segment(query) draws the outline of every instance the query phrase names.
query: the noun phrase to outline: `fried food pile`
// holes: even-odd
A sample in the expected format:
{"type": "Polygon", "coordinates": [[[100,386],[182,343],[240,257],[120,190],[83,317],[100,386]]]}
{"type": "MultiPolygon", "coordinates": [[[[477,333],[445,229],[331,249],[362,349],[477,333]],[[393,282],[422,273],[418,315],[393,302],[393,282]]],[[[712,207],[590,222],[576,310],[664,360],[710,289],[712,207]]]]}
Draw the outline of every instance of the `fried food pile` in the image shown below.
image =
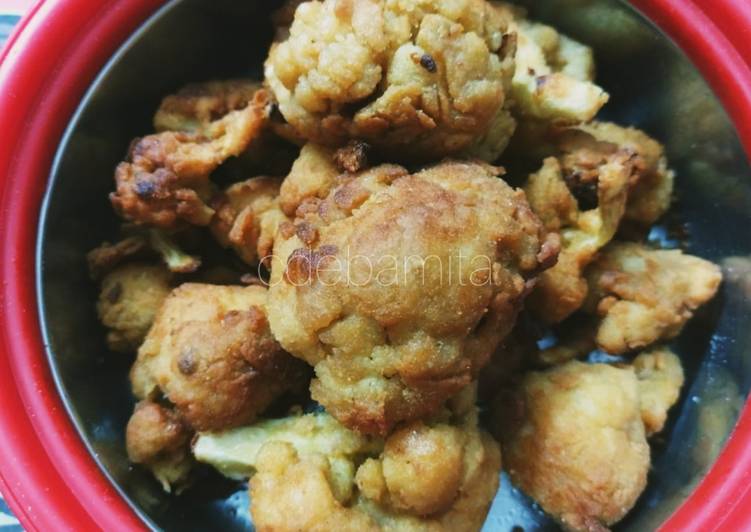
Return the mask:
{"type": "Polygon", "coordinates": [[[298,136],[308,141],[337,147],[351,138],[359,138],[384,151],[405,150],[411,159],[432,160],[461,153],[480,145],[496,157],[503,151],[514,127],[508,108],[511,79],[514,71],[515,35],[509,28],[511,18],[485,0],[461,0],[457,2],[436,2],[424,0],[381,1],[377,0],[326,0],[299,3],[289,26],[279,28],[265,65],[265,80],[277,99],[280,112],[298,136]]]}
{"type": "Polygon", "coordinates": [[[413,173],[397,165],[382,165],[342,177],[324,199],[315,199],[300,206],[287,231],[280,232],[275,245],[268,312],[273,334],[285,349],[315,367],[316,377],[311,384],[312,397],[339,421],[362,432],[386,436],[398,423],[424,418],[473,380],[511,328],[537,273],[555,259],[557,243],[543,240],[542,229],[520,190],[514,190],[495,175],[497,170],[479,163],[450,161],[413,173]]]}
{"type": "Polygon", "coordinates": [[[251,477],[252,516],[255,526],[262,530],[443,530],[472,531],[481,527],[490,503],[498,488],[501,460],[498,445],[491,436],[479,428],[475,386],[469,385],[429,418],[406,424],[385,438],[367,436],[347,428],[325,413],[296,416],[259,423],[253,426],[216,433],[201,433],[194,446],[195,456],[231,477],[251,477]]]}
{"type": "Polygon", "coordinates": [[[113,210],[123,219],[120,236],[88,254],[90,273],[101,289],[97,309],[110,350],[133,357],[130,380],[136,403],[125,433],[129,460],[148,469],[167,491],[179,493],[198,480],[201,462],[236,480],[249,480],[252,518],[257,530],[480,530],[499,486],[502,463],[512,482],[567,530],[600,530],[622,520],[645,488],[650,464],[650,439],[663,430],[685,380],[680,358],[669,344],[720,288],[721,274],[717,265],[679,249],[660,249],[646,237],[671,206],[675,178],[662,145],[638,129],[596,120],[610,96],[596,84],[593,50],[505,3],[483,0],[292,0],[272,17],[275,30],[262,79],[195,82],[165,98],[154,116],[154,131],[134,140],[114,172],[113,210]],[[503,162],[523,161],[537,168],[529,175],[507,175],[503,162]]]}

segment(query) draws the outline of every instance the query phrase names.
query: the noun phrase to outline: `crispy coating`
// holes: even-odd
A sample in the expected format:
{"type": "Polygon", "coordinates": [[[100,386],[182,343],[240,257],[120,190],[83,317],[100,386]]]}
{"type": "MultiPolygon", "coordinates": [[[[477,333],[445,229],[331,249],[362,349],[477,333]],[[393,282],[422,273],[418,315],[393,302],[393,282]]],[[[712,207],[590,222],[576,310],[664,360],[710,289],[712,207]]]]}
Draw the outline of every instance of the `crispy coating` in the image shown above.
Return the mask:
{"type": "MultiPolygon", "coordinates": [[[[231,79],[188,84],[177,92],[164,98],[153,119],[156,132],[170,131],[209,135],[212,123],[231,112],[244,109],[262,94],[267,95],[265,91],[259,92],[262,87],[261,82],[245,79],[231,79]]],[[[295,149],[274,134],[276,129],[283,131],[285,124],[272,121],[273,104],[267,107],[268,115],[250,141],[231,168],[239,174],[250,168],[252,173],[277,175],[286,174],[296,153],[295,149]]],[[[230,177],[235,182],[248,174],[230,177]]],[[[300,143],[296,138],[293,142],[300,143]]]]}
{"type": "Polygon", "coordinates": [[[185,224],[208,225],[215,213],[206,203],[212,195],[213,188],[208,175],[229,157],[239,155],[260,134],[269,115],[271,106],[269,94],[264,90],[259,90],[244,108],[230,112],[206,125],[196,132],[168,131],[144,137],[133,142],[129,151],[128,160],[118,165],[115,172],[116,191],[109,196],[113,206],[122,217],[136,223],[150,225],[166,229],[175,229],[185,224]]]}
{"type": "Polygon", "coordinates": [[[260,531],[288,531],[301,530],[322,532],[331,530],[356,531],[377,530],[376,524],[367,514],[342,504],[336,497],[331,478],[334,474],[326,457],[320,455],[300,456],[291,444],[285,442],[271,441],[262,447],[257,460],[258,473],[250,481],[251,497],[251,513],[254,525],[260,531]]]}
{"type": "Polygon", "coordinates": [[[380,459],[371,461],[359,470],[358,482],[365,495],[388,504],[395,509],[419,515],[429,515],[446,509],[457,497],[461,484],[463,453],[463,436],[462,429],[448,425],[428,426],[420,422],[414,422],[392,434],[388,439],[380,459]]]}
{"type": "Polygon", "coordinates": [[[200,257],[189,255],[183,250],[177,240],[176,235],[171,235],[159,229],[147,228],[134,228],[124,225],[126,234],[130,235],[114,244],[104,242],[86,255],[91,279],[98,280],[121,264],[127,262],[160,259],[170,272],[177,273],[191,273],[197,270],[201,264],[200,257]]]}
{"type": "Polygon", "coordinates": [[[600,87],[593,83],[594,75],[594,62],[592,50],[586,46],[560,34],[552,27],[527,20],[521,10],[504,3],[495,3],[496,7],[514,19],[510,27],[517,35],[516,67],[511,88],[511,96],[514,102],[513,110],[524,120],[530,119],[559,124],[572,124],[591,121],[609,99],[609,95],[600,87]]]}
{"type": "Polygon", "coordinates": [[[531,296],[529,305],[537,317],[548,323],[559,323],[580,308],[589,292],[583,271],[594,259],[597,252],[613,238],[623,221],[644,228],[655,222],[669,208],[673,187],[673,173],[668,169],[662,146],[641,131],[603,122],[589,124],[563,130],[556,135],[548,149],[554,156],[546,158],[541,169],[529,178],[525,191],[533,210],[543,221],[548,231],[560,233],[563,246],[557,264],[541,276],[538,286],[531,296]]]}
{"type": "Polygon", "coordinates": [[[669,409],[677,402],[684,382],[684,373],[680,359],[666,347],[658,347],[640,354],[634,359],[633,364],[639,383],[641,414],[647,437],[651,436],[661,431],[664,427],[669,409]]]}
{"type": "Polygon", "coordinates": [[[655,250],[640,244],[618,242],[608,247],[586,273],[590,291],[586,309],[600,316],[601,320],[597,331],[596,342],[601,349],[613,354],[620,354],[647,346],[661,340],[671,339],[678,334],[697,308],[709,301],[717,291],[722,279],[721,268],[701,258],[683,254],[680,250],[655,250]]]}
{"type": "Polygon", "coordinates": [[[335,185],[338,177],[341,173],[334,162],[335,151],[320,145],[309,143],[302,147],[300,154],[293,164],[291,171],[281,184],[279,202],[282,210],[286,215],[294,217],[298,208],[308,199],[315,198],[324,199],[335,185]]]}
{"type": "Polygon", "coordinates": [[[547,371],[529,373],[514,395],[515,410],[524,414],[521,423],[507,422],[503,438],[504,464],[514,484],[534,499],[567,530],[600,530],[617,522],[629,511],[646,485],[650,455],[640,411],[639,384],[632,368],[618,368],[602,364],[589,365],[574,361],[547,371]]]}
{"type": "Polygon", "coordinates": [[[517,122],[509,110],[504,107],[498,111],[491,121],[490,125],[487,131],[484,135],[478,137],[468,148],[462,151],[462,156],[469,159],[477,159],[491,163],[495,163],[507,148],[517,128],[517,122]]]}
{"type": "Polygon", "coordinates": [[[252,515],[255,526],[260,530],[290,531],[295,530],[325,531],[332,530],[469,531],[480,530],[499,483],[500,455],[498,444],[478,428],[476,410],[471,400],[467,412],[443,413],[429,424],[415,422],[396,432],[376,449],[360,436],[365,445],[358,454],[348,448],[344,454],[331,447],[318,451],[305,444],[305,439],[294,441],[270,438],[255,458],[257,472],[250,482],[252,515]],[[339,457],[349,454],[351,467],[356,472],[347,490],[337,486],[343,478],[329,457],[333,454],[339,457]]]}
{"type": "Polygon", "coordinates": [[[231,80],[211,81],[203,83],[191,83],[182,88],[178,92],[163,99],[153,119],[154,127],[157,132],[176,131],[200,133],[210,129],[212,122],[232,112],[244,109],[254,98],[255,94],[261,87],[261,83],[250,80],[231,80]]]}
{"type": "Polygon", "coordinates": [[[232,185],[212,200],[212,207],[216,212],[210,226],[213,234],[223,247],[232,247],[247,264],[257,264],[259,260],[268,258],[272,252],[275,234],[280,224],[287,219],[279,206],[279,197],[280,179],[264,177],[256,177],[232,185]]]}
{"type": "Polygon", "coordinates": [[[542,225],[530,210],[523,194],[495,177],[493,167],[467,162],[446,162],[412,175],[399,166],[383,165],[353,176],[345,176],[326,199],[309,202],[299,209],[294,228],[276,240],[268,311],[273,333],[285,349],[315,366],[317,378],[311,385],[312,396],[343,424],[367,433],[386,434],[398,422],[422,418],[432,412],[473,378],[511,328],[533,277],[558,254],[555,242],[541,242],[542,225]]]}
{"type": "Polygon", "coordinates": [[[587,125],[581,126],[581,130],[591,134],[597,141],[614,144],[620,150],[631,152],[638,160],[638,179],[630,192],[624,219],[645,228],[655,223],[670,207],[674,185],[674,172],[669,169],[663,146],[640,130],[633,128],[628,128],[607,122],[594,122],[587,125]]]}
{"type": "Polygon", "coordinates": [[[311,414],[291,416],[279,419],[261,420],[248,426],[217,432],[207,432],[199,433],[193,446],[193,452],[197,460],[209,464],[227,477],[239,480],[247,479],[256,472],[259,454],[263,446],[270,441],[290,443],[301,455],[321,454],[328,461],[331,474],[328,478],[337,501],[345,501],[351,498],[354,486],[355,464],[367,456],[376,456],[382,451],[384,443],[380,438],[369,437],[348,429],[323,411],[311,414]]]}
{"type": "Polygon", "coordinates": [[[166,492],[180,491],[187,486],[193,463],[190,451],[191,430],[171,409],[145,399],[137,404],[126,428],[126,447],[129,460],[134,463],[143,465],[150,470],[166,492]]]}
{"type": "Polygon", "coordinates": [[[504,106],[513,71],[515,39],[508,31],[508,16],[484,0],[435,1],[421,0],[325,0],[299,3],[288,31],[279,31],[280,40],[273,45],[265,65],[265,79],[278,101],[281,114],[304,139],[337,147],[353,137],[365,140],[377,148],[411,159],[436,159],[461,152],[482,139],[483,151],[492,153],[493,161],[506,145],[510,131],[496,124],[511,120],[504,106]]]}
{"type": "Polygon", "coordinates": [[[97,305],[98,318],[108,330],[106,341],[112,351],[135,353],[145,338],[161,306],[171,291],[171,274],[165,267],[139,263],[132,263],[115,268],[103,278],[97,305]]]}
{"type": "Polygon", "coordinates": [[[541,170],[531,176],[525,190],[533,211],[539,215],[549,231],[560,232],[562,247],[557,264],[541,275],[537,286],[529,299],[529,307],[536,316],[549,323],[559,323],[583,305],[587,292],[587,284],[583,276],[584,269],[594,258],[598,250],[613,238],[626,207],[628,189],[633,166],[630,156],[624,153],[617,154],[595,167],[589,182],[594,182],[596,187],[597,205],[589,210],[580,210],[577,200],[566,185],[565,178],[566,167],[564,162],[552,157],[545,160],[541,170]]]}
{"type": "Polygon", "coordinates": [[[141,399],[152,397],[160,392],[174,405],[177,412],[196,430],[208,430],[232,427],[250,422],[284,392],[306,384],[306,372],[302,364],[283,351],[271,335],[265,313],[267,290],[259,286],[239,287],[186,283],[175,289],[166,300],[138,353],[138,358],[130,373],[134,394],[141,399]]]}
{"type": "Polygon", "coordinates": [[[371,148],[369,144],[358,140],[352,140],[346,145],[335,152],[333,158],[334,162],[342,172],[356,173],[365,169],[368,167],[368,153],[371,148]]]}
{"type": "Polygon", "coordinates": [[[140,258],[148,254],[149,248],[148,241],[146,237],[142,235],[137,235],[125,238],[113,244],[105,241],[101,245],[87,253],[87,261],[90,277],[94,280],[100,280],[106,274],[119,265],[128,260],[133,259],[140,258]]]}
{"type": "Polygon", "coordinates": [[[368,166],[368,154],[371,146],[360,141],[352,141],[337,151],[318,144],[308,143],[303,146],[289,173],[282,183],[280,191],[279,203],[284,213],[293,218],[298,208],[308,200],[325,198],[337,184],[339,176],[345,173],[355,173],[365,170],[368,166]]]}

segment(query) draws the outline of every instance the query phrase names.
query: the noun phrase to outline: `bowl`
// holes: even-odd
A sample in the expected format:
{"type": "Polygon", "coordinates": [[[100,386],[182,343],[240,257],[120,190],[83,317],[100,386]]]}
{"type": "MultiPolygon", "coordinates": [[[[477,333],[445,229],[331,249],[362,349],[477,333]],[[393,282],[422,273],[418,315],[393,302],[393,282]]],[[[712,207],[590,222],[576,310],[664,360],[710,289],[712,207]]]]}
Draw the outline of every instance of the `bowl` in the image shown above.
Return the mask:
{"type": "MultiPolygon", "coordinates": [[[[221,0],[128,1],[103,4],[93,0],[39,1],[14,35],[0,58],[0,109],[7,138],[0,145],[0,266],[3,280],[0,289],[0,488],[26,529],[129,530],[145,528],[246,530],[250,527],[244,488],[216,478],[178,497],[166,497],[149,477],[126,461],[122,432],[133,403],[127,384],[128,359],[108,352],[94,312],[95,288],[86,276],[84,253],[113,234],[116,221],[105,196],[112,188],[112,169],[124,154],[131,138],[149,132],[151,115],[161,97],[188,81],[258,74],[271,34],[267,16],[274,2],[221,0]]],[[[596,48],[600,82],[613,95],[603,117],[643,128],[665,142],[669,157],[678,174],[676,209],[650,238],[670,241],[678,225],[689,230],[683,244],[691,252],[726,265],[726,281],[717,300],[701,312],[674,344],[687,370],[687,385],[662,440],[655,444],[649,487],[620,529],[735,530],[751,526],[748,477],[751,473],[751,413],[743,409],[751,381],[751,303],[751,232],[751,172],[742,146],[751,151],[751,43],[742,36],[751,30],[751,7],[742,0],[638,0],[629,5],[613,0],[541,0],[528,2],[532,14],[596,48]]],[[[553,527],[543,514],[505,481],[485,524],[487,530],[542,530],[553,527]]]]}

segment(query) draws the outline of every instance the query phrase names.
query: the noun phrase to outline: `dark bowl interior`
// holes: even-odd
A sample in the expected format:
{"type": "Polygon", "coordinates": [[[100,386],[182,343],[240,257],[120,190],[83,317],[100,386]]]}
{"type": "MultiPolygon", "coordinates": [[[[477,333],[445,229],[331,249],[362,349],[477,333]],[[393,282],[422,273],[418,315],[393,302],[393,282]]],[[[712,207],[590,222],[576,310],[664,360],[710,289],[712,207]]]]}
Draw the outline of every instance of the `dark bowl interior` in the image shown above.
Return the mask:
{"type": "MultiPolygon", "coordinates": [[[[87,276],[84,254],[104,240],[115,238],[117,223],[106,196],[113,188],[113,169],[123,156],[131,138],[150,132],[152,114],[162,97],[187,82],[259,74],[271,35],[269,16],[274,1],[184,0],[171,2],[152,17],[109,62],[83,100],[59,148],[42,214],[38,244],[38,273],[41,319],[50,362],[66,406],[97,462],[134,508],[152,527],[170,530],[251,530],[244,487],[212,476],[179,497],[167,497],[143,471],[129,466],[124,449],[124,428],[133,404],[126,375],[131,359],[108,351],[94,311],[97,288],[87,276]]],[[[751,382],[750,309],[751,273],[751,181],[748,163],[728,117],[695,69],[676,47],[630,7],[615,0],[530,0],[531,15],[552,23],[596,49],[600,82],[612,95],[602,117],[639,127],[665,142],[671,163],[677,172],[677,203],[663,225],[653,230],[650,237],[726,265],[734,257],[720,296],[688,325],[683,335],[673,343],[687,370],[687,383],[679,405],[674,408],[668,428],[653,447],[653,467],[648,488],[635,509],[618,528],[637,530],[654,529],[684,500],[711,465],[735,423],[751,382]]],[[[487,521],[486,530],[539,530],[555,528],[533,504],[504,481],[487,521]]]]}

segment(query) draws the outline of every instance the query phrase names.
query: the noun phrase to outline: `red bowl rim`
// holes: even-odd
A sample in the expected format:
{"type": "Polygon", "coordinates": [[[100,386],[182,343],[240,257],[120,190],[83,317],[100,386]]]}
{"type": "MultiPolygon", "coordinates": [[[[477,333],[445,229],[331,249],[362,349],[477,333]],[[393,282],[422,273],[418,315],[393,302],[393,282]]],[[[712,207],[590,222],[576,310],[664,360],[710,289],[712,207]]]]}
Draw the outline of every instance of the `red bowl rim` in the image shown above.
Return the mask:
{"type": "MultiPolygon", "coordinates": [[[[35,248],[39,211],[49,173],[59,141],[84,92],[103,65],[136,28],[160,7],[166,0],[134,0],[111,2],[96,0],[39,0],[18,26],[0,55],[0,114],[3,118],[3,140],[0,144],[0,370],[0,490],[26,530],[138,530],[146,527],[95,463],[64,408],[48,366],[40,333],[35,284],[35,248]]],[[[730,114],[747,153],[751,153],[751,4],[747,0],[630,0],[633,4],[680,45],[708,80],[730,114]]],[[[751,408],[748,402],[723,452],[699,486],[662,526],[662,530],[751,530],[751,481],[751,408]]]]}

